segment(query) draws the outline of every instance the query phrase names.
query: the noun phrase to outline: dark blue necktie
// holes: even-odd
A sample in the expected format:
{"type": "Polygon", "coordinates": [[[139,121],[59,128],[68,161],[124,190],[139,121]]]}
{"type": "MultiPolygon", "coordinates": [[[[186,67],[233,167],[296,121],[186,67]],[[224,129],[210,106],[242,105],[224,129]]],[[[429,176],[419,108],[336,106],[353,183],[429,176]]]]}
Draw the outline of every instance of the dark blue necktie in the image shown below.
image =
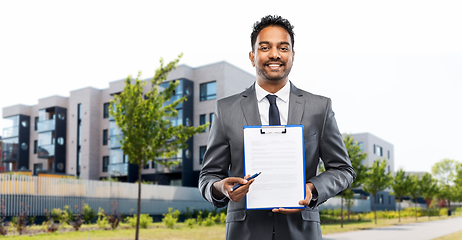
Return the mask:
{"type": "Polygon", "coordinates": [[[266,97],[268,100],[270,104],[269,111],[269,125],[281,125],[280,123],[280,119],[279,112],[278,108],[276,104],[276,100],[277,96],[268,94],[266,97]]]}

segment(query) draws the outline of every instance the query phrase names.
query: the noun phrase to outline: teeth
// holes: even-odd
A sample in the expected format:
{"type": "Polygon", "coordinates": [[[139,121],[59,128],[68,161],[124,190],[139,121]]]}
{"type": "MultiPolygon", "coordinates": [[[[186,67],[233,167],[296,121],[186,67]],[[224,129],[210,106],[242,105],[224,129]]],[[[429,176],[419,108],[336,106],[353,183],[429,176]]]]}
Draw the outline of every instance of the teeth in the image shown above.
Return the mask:
{"type": "Polygon", "coordinates": [[[273,67],[279,67],[281,65],[277,64],[271,64],[268,66],[273,67]]]}

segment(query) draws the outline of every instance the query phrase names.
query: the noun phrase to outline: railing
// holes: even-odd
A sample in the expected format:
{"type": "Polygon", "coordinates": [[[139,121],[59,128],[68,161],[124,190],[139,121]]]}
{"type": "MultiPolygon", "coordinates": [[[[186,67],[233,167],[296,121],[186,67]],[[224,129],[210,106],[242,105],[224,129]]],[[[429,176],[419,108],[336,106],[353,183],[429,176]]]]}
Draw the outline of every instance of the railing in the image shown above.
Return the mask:
{"type": "Polygon", "coordinates": [[[38,146],[37,153],[39,158],[44,158],[51,157],[55,155],[55,145],[53,144],[49,145],[42,145],[38,146]]]}
{"type": "Polygon", "coordinates": [[[4,128],[3,131],[3,138],[15,137],[19,135],[19,130],[18,126],[14,126],[12,127],[4,128]]]}
{"type": "Polygon", "coordinates": [[[39,121],[37,125],[37,128],[38,132],[51,131],[55,130],[55,119],[51,119],[49,120],[39,121]]]}
{"type": "Polygon", "coordinates": [[[127,175],[128,173],[128,163],[115,163],[113,164],[109,164],[108,167],[109,172],[111,175],[118,176],[127,175]]]}
{"type": "Polygon", "coordinates": [[[118,135],[111,135],[109,141],[109,147],[110,149],[119,148],[121,147],[120,141],[122,138],[122,134],[118,135]]]}
{"type": "MultiPolygon", "coordinates": [[[[107,212],[111,212],[111,204],[114,199],[118,204],[118,211],[124,214],[133,214],[137,207],[138,185],[133,183],[109,182],[63,178],[54,178],[16,175],[4,174],[0,174],[0,203],[4,200],[6,216],[18,216],[21,209],[21,203],[29,207],[28,212],[28,216],[43,216],[46,208],[49,211],[54,208],[58,208],[62,209],[67,205],[75,212],[75,205],[80,209],[83,204],[87,204],[96,211],[101,207],[107,212]]],[[[202,198],[197,188],[180,187],[157,185],[147,185],[143,184],[141,195],[141,209],[142,213],[154,214],[158,215],[168,212],[168,208],[171,207],[180,211],[185,211],[187,206],[190,209],[213,209],[212,205],[202,198]]]]}

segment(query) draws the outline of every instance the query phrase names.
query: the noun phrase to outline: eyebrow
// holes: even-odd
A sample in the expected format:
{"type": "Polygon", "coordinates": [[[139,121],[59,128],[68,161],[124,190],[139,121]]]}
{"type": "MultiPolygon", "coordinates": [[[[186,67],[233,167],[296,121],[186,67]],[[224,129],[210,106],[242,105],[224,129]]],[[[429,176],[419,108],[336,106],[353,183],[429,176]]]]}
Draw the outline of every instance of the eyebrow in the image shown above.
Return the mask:
{"type": "MultiPolygon", "coordinates": [[[[284,42],[279,42],[278,45],[289,45],[290,47],[290,43],[288,42],[286,42],[282,41],[284,42]]],[[[263,41],[258,43],[260,44],[259,45],[265,44],[269,44],[271,43],[267,41],[263,41]]]]}

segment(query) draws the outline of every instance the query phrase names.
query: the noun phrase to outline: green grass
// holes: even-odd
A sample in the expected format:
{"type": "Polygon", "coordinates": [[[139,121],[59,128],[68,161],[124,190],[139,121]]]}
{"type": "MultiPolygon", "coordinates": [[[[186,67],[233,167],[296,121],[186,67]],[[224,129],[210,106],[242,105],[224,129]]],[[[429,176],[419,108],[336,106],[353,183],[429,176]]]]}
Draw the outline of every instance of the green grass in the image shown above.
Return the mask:
{"type": "MultiPolygon", "coordinates": [[[[177,223],[173,229],[167,229],[163,223],[154,223],[149,229],[140,229],[140,239],[171,240],[175,240],[200,239],[209,240],[224,239],[225,235],[225,229],[224,225],[216,225],[208,227],[202,226],[196,226],[192,229],[187,227],[182,223],[177,223]]],[[[68,240],[80,240],[84,239],[99,240],[105,240],[112,239],[116,240],[129,239],[133,239],[135,235],[135,229],[100,230],[94,230],[86,231],[89,229],[94,229],[97,225],[89,225],[77,232],[73,231],[63,232],[62,231],[49,234],[45,233],[41,233],[34,236],[31,236],[27,233],[21,236],[17,235],[8,235],[2,239],[27,240],[59,240],[63,239],[68,240]]],[[[38,227],[34,227],[29,230],[41,229],[38,227]]]]}
{"type": "Polygon", "coordinates": [[[462,239],[462,231],[461,231],[451,234],[441,237],[434,239],[432,240],[458,240],[462,239]]]}
{"type": "MultiPolygon", "coordinates": [[[[166,228],[164,223],[157,222],[152,224],[150,228],[146,229],[140,229],[140,239],[171,240],[181,240],[196,239],[213,240],[224,239],[225,235],[225,225],[223,224],[210,226],[210,227],[195,225],[195,228],[189,228],[183,223],[176,223],[173,229],[166,228]]],[[[60,229],[60,232],[51,234],[43,233],[31,236],[27,233],[21,236],[17,235],[9,235],[0,239],[26,240],[56,240],[60,239],[71,240],[81,240],[85,239],[100,240],[110,240],[133,239],[135,234],[135,229],[99,230],[94,229],[98,229],[96,224],[91,225],[86,225],[78,232],[73,231],[69,226],[64,229],[60,229]]],[[[354,221],[345,221],[342,229],[339,222],[321,223],[323,235],[335,233],[368,229],[372,228],[397,225],[416,222],[414,217],[402,218],[400,223],[397,219],[378,219],[378,225],[374,224],[374,220],[354,221]]],[[[457,233],[440,238],[436,240],[449,240],[462,239],[462,231],[457,233]]],[[[447,215],[442,217],[422,217],[418,218],[418,222],[422,222],[435,220],[448,219],[447,215]]],[[[35,226],[27,229],[28,232],[33,232],[42,229],[41,226],[35,226]]],[[[120,228],[127,228],[129,224],[122,224],[120,228]]]]}

